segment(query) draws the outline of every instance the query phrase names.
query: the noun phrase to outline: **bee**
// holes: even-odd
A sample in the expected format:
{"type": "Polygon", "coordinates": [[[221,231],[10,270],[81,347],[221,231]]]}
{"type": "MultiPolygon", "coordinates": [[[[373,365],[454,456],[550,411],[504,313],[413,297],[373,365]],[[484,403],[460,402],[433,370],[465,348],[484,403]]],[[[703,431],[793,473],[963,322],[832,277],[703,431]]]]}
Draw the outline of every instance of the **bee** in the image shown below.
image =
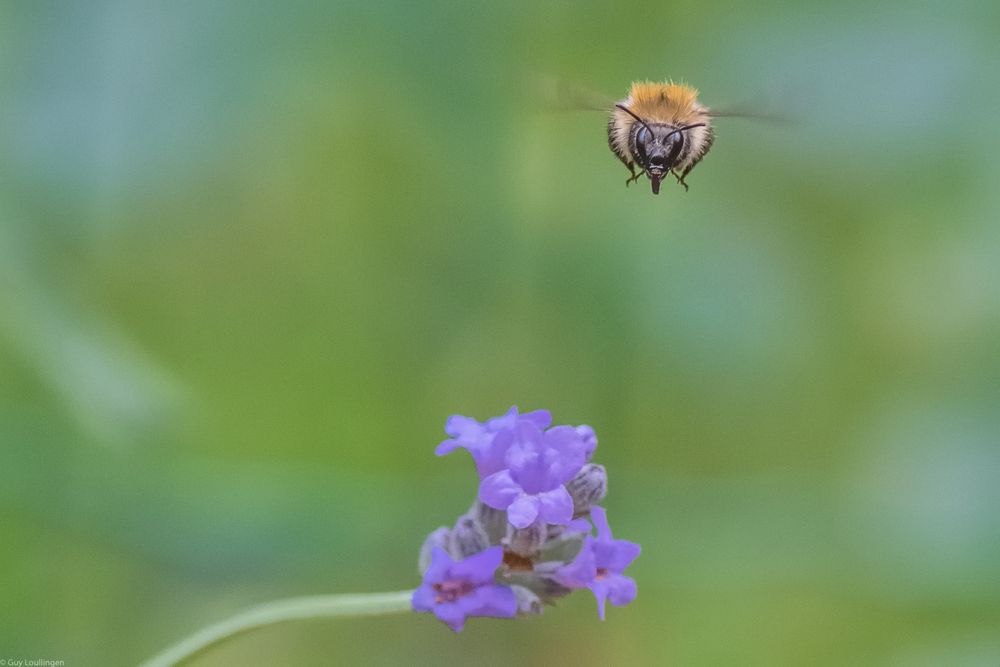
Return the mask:
{"type": "Polygon", "coordinates": [[[714,132],[710,121],[713,114],[698,101],[698,91],[686,85],[670,83],[634,82],[626,98],[614,104],[607,124],[608,142],[612,151],[623,163],[631,175],[626,181],[627,186],[645,174],[651,182],[653,194],[659,194],[661,181],[668,174],[672,174],[687,192],[688,188],[685,178],[710,150],[714,141],[714,132]]]}
{"type": "Polygon", "coordinates": [[[545,106],[554,111],[580,110],[599,111],[610,115],[607,122],[607,136],[610,149],[628,169],[630,176],[626,181],[626,187],[645,175],[650,179],[653,194],[659,194],[662,181],[670,173],[687,192],[686,178],[713,146],[715,135],[712,120],[721,117],[734,117],[785,124],[793,120],[785,115],[740,108],[721,111],[708,108],[700,103],[698,90],[687,85],[670,82],[633,82],[626,97],[618,102],[553,77],[537,77],[534,82],[536,92],[545,102],[545,106]]]}

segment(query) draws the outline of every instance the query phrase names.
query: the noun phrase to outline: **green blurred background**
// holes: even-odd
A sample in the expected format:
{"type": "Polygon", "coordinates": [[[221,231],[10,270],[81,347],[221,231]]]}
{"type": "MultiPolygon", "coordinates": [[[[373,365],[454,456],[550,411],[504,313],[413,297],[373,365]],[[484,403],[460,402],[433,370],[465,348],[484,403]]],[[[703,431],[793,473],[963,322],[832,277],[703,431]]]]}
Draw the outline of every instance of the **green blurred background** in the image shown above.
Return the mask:
{"type": "Polygon", "coordinates": [[[1000,172],[999,6],[991,0],[959,2],[607,2],[128,2],[8,2],[0,5],[0,505],[0,651],[3,657],[63,659],[70,665],[133,664],[196,629],[263,600],[301,594],[394,590],[417,586],[416,554],[425,535],[465,511],[477,485],[468,456],[433,457],[449,413],[491,417],[514,405],[552,410],[557,423],[591,423],[612,481],[607,504],[617,536],[641,542],[638,600],[599,623],[591,595],[579,592],[537,620],[472,622],[460,636],[426,615],[311,623],[263,630],[210,653],[198,664],[1000,665],[1000,172]],[[710,107],[753,104],[794,117],[788,125],[722,119],[715,148],[689,178],[691,190],[624,186],[626,171],[607,148],[602,114],[552,112],[522,84],[541,73],[621,98],[632,79],[673,77],[695,84],[710,107]]]}

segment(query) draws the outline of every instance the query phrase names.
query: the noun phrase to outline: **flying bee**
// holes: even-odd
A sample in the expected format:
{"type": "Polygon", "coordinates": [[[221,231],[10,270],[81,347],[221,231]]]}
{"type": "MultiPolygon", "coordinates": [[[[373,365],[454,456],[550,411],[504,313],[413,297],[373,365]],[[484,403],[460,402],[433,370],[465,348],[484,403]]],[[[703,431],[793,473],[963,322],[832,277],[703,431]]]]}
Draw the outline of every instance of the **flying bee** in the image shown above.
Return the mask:
{"type": "Polygon", "coordinates": [[[636,181],[644,174],[650,179],[653,194],[659,194],[661,181],[669,172],[687,190],[686,177],[710,150],[714,140],[714,132],[710,122],[712,113],[698,101],[698,91],[686,85],[668,83],[634,82],[626,98],[614,104],[607,126],[609,147],[628,169],[631,175],[625,185],[636,181]]]}
{"type": "Polygon", "coordinates": [[[713,111],[699,103],[697,90],[687,85],[668,82],[633,82],[627,96],[618,102],[552,77],[536,77],[535,82],[536,92],[551,110],[587,110],[611,113],[607,123],[608,145],[630,172],[626,185],[636,182],[644,174],[650,179],[653,194],[659,194],[662,180],[670,173],[687,190],[686,178],[712,147],[715,136],[712,120],[719,117],[740,117],[785,124],[789,119],[786,115],[739,110],[713,111]]]}

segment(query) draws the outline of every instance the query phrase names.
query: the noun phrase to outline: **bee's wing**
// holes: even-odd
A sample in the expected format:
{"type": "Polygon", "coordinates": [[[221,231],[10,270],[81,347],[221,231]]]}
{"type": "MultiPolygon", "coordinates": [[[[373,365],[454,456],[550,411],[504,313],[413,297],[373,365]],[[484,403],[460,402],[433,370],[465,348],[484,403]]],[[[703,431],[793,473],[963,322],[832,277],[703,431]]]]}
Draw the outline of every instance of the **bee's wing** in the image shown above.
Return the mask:
{"type": "Polygon", "coordinates": [[[727,107],[709,109],[708,113],[710,117],[722,118],[726,117],[745,118],[772,124],[783,125],[794,124],[802,114],[801,102],[804,98],[801,92],[789,91],[780,92],[772,90],[759,92],[750,99],[744,99],[742,103],[727,107]]]}
{"type": "Polygon", "coordinates": [[[713,109],[707,110],[707,115],[712,118],[744,118],[776,124],[787,124],[792,122],[791,117],[786,114],[782,114],[751,110],[746,110],[742,108],[724,109],[713,109]]]}
{"type": "Polygon", "coordinates": [[[580,86],[551,75],[533,75],[528,82],[534,102],[539,108],[550,111],[575,111],[579,110],[609,112],[614,108],[615,100],[580,86]]]}

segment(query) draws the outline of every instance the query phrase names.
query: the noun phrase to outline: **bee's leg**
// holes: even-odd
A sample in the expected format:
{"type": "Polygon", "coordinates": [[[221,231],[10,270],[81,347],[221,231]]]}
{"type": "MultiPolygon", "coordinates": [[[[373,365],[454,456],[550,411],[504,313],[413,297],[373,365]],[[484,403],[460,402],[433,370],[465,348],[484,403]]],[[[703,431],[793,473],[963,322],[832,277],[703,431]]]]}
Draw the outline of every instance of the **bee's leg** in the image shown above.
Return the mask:
{"type": "Polygon", "coordinates": [[[630,165],[626,165],[630,172],[631,176],[630,178],[626,180],[626,185],[627,187],[633,182],[635,182],[645,173],[641,171],[637,173],[635,171],[634,165],[628,164],[630,165]]]}
{"type": "Polygon", "coordinates": [[[679,174],[675,171],[670,172],[676,177],[678,183],[683,186],[686,192],[689,190],[689,187],[684,180],[689,170],[686,170],[683,174],[679,174]]]}

